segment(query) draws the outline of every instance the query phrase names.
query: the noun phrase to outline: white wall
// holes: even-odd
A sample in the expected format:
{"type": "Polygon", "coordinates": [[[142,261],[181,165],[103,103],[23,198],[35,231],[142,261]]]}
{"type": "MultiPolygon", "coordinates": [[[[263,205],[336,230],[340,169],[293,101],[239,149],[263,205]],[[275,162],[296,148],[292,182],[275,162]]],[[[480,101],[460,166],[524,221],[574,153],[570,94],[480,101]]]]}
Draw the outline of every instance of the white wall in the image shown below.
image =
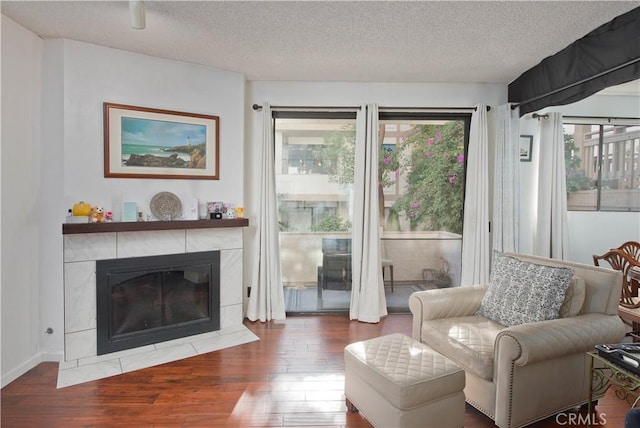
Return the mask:
{"type": "Polygon", "coordinates": [[[44,334],[39,321],[39,258],[38,251],[40,244],[38,233],[39,218],[48,212],[47,206],[41,204],[39,197],[40,163],[40,95],[41,85],[42,39],[2,15],[1,21],[2,59],[2,75],[1,180],[1,237],[1,300],[1,353],[2,387],[39,362],[40,339],[44,334]]]}
{"type": "MultiPolygon", "coordinates": [[[[569,260],[593,265],[592,255],[605,253],[609,248],[616,247],[628,240],[640,241],[640,212],[600,212],[570,211],[568,215],[569,231],[569,260]]],[[[640,117],[640,93],[638,96],[620,95],[595,95],[574,104],[547,108],[540,112],[557,111],[566,116],[614,117],[640,117]]],[[[521,178],[521,219],[520,240],[522,252],[532,253],[535,215],[535,172],[533,168],[534,162],[520,164],[521,178]]],[[[538,121],[527,114],[520,119],[520,133],[533,135],[537,133],[538,121]]]]}
{"type": "Polygon", "coordinates": [[[243,205],[244,77],[239,74],[187,63],[165,60],[68,40],[41,40],[27,30],[6,25],[3,17],[2,40],[3,106],[31,97],[43,105],[41,119],[39,105],[12,112],[13,117],[3,116],[2,138],[4,150],[6,134],[21,144],[7,170],[2,170],[3,227],[23,239],[14,244],[3,234],[2,246],[13,244],[11,256],[19,259],[23,244],[31,249],[24,255],[36,259],[27,274],[34,276],[34,286],[28,289],[22,281],[19,292],[3,278],[3,324],[16,331],[2,336],[3,361],[2,376],[18,371],[18,375],[33,365],[29,359],[50,359],[63,353],[63,282],[61,225],[72,203],[82,200],[118,213],[121,201],[135,201],[142,212],[149,213],[149,201],[154,194],[163,191],[173,192],[186,204],[189,200],[222,201],[243,205]],[[114,179],[103,176],[103,101],[186,112],[216,115],[220,117],[220,180],[204,180],[114,179]],[[24,318],[29,318],[36,326],[15,327],[24,318]],[[23,53],[33,51],[34,45],[39,49],[29,61],[23,53]],[[36,160],[27,161],[32,147],[36,160]],[[49,336],[43,333],[51,326],[55,333],[49,336]],[[8,224],[7,216],[15,217],[16,224],[8,224]],[[4,60],[14,51],[15,61],[4,60]],[[7,206],[15,206],[15,215],[7,210],[7,206]],[[5,183],[12,188],[5,195],[5,183]],[[33,224],[25,224],[30,218],[33,224]]]}
{"type": "MultiPolygon", "coordinates": [[[[356,106],[365,103],[375,103],[382,107],[471,107],[479,103],[495,107],[506,102],[507,86],[502,84],[466,83],[459,84],[435,83],[367,83],[345,82],[278,82],[254,81],[247,84],[247,105],[269,103],[275,106],[356,106]]],[[[251,111],[247,114],[246,125],[245,188],[246,212],[250,218],[255,218],[258,201],[259,180],[262,126],[262,112],[251,111]]],[[[252,258],[251,251],[245,251],[245,285],[251,280],[252,258]]],[[[252,249],[255,227],[251,225],[245,236],[245,249],[252,249]]],[[[489,141],[492,146],[494,138],[494,108],[489,114],[489,141]]],[[[493,152],[491,147],[489,159],[492,164],[493,152]]]]}
{"type": "Polygon", "coordinates": [[[204,200],[218,200],[229,202],[242,203],[242,180],[244,101],[244,79],[242,75],[191,64],[165,60],[73,41],[64,41],[64,189],[63,214],[75,202],[81,199],[91,203],[113,208],[123,201],[135,201],[145,214],[149,213],[149,200],[159,191],[172,191],[183,201],[198,197],[204,200]],[[216,115],[220,117],[220,181],[205,180],[116,179],[103,177],[103,102],[110,102],[186,112],[216,115]]]}

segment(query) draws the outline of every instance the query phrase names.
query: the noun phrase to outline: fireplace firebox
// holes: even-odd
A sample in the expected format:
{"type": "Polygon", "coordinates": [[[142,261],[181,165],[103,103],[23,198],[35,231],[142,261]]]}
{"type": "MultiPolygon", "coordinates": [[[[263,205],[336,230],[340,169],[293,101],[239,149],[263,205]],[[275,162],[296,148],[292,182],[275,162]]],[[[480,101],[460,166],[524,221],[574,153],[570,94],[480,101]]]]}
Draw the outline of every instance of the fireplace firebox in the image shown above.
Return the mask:
{"type": "Polygon", "coordinates": [[[220,329],[220,251],[208,251],[204,252],[118,259],[96,260],[97,354],[99,355],[220,329]]]}

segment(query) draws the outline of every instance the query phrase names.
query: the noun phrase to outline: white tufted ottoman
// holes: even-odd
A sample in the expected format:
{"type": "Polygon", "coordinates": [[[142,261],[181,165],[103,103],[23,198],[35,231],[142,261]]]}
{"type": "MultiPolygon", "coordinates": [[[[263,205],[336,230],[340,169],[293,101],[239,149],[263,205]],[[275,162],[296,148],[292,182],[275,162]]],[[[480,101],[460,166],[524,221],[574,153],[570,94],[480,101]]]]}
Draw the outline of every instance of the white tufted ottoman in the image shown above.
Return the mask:
{"type": "Polygon", "coordinates": [[[417,427],[460,427],[464,426],[465,398],[463,391],[465,384],[465,373],[457,365],[427,346],[402,334],[393,334],[351,344],[344,349],[345,367],[345,394],[348,409],[353,412],[360,411],[373,426],[381,428],[417,427]]]}

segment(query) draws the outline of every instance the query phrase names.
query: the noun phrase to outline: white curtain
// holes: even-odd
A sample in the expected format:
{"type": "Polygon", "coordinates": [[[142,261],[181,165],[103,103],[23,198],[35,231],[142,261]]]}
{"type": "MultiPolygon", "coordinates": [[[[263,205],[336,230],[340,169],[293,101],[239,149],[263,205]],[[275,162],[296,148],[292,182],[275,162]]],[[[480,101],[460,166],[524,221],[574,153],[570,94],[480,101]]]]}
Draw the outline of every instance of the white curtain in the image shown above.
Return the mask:
{"type": "Polygon", "coordinates": [[[540,119],[538,125],[539,140],[536,145],[538,153],[536,157],[538,176],[537,203],[537,215],[534,236],[534,250],[537,255],[566,260],[569,256],[568,252],[569,246],[568,231],[566,185],[563,127],[562,115],[556,112],[548,113],[548,117],[540,119]]]}
{"type": "Polygon", "coordinates": [[[275,150],[273,138],[273,122],[271,108],[267,102],[262,107],[263,123],[262,148],[260,173],[261,177],[256,237],[253,255],[254,264],[252,274],[251,289],[247,311],[247,318],[253,321],[259,320],[263,322],[270,320],[280,320],[285,319],[285,307],[280,260],[279,236],[275,180],[275,167],[274,162],[275,150]]]}
{"type": "Polygon", "coordinates": [[[489,221],[488,208],[489,204],[488,189],[488,140],[487,113],[485,104],[479,104],[472,115],[467,158],[467,171],[464,210],[462,250],[462,262],[461,285],[483,284],[488,283],[490,263],[489,244],[489,234],[488,225],[489,221]]]}
{"type": "Polygon", "coordinates": [[[520,181],[519,156],[519,108],[511,109],[510,103],[497,107],[497,132],[495,149],[494,185],[492,234],[493,250],[501,252],[519,252],[519,185],[520,181]]]}
{"type": "Polygon", "coordinates": [[[378,107],[374,103],[361,108],[357,115],[356,126],[356,146],[355,165],[352,246],[352,290],[350,308],[350,319],[374,323],[379,322],[381,317],[387,315],[386,303],[381,266],[378,207],[378,107]]]}

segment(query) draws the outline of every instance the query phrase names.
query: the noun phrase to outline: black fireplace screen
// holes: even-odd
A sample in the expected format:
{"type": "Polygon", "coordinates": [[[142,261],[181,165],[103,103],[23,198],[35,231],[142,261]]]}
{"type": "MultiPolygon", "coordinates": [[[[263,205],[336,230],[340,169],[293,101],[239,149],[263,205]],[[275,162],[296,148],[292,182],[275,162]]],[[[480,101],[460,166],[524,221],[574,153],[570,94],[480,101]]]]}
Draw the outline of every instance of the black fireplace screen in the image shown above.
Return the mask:
{"type": "Polygon", "coordinates": [[[219,285],[219,251],[98,261],[96,266],[97,286],[97,354],[102,354],[219,329],[220,322],[219,285]]]}

